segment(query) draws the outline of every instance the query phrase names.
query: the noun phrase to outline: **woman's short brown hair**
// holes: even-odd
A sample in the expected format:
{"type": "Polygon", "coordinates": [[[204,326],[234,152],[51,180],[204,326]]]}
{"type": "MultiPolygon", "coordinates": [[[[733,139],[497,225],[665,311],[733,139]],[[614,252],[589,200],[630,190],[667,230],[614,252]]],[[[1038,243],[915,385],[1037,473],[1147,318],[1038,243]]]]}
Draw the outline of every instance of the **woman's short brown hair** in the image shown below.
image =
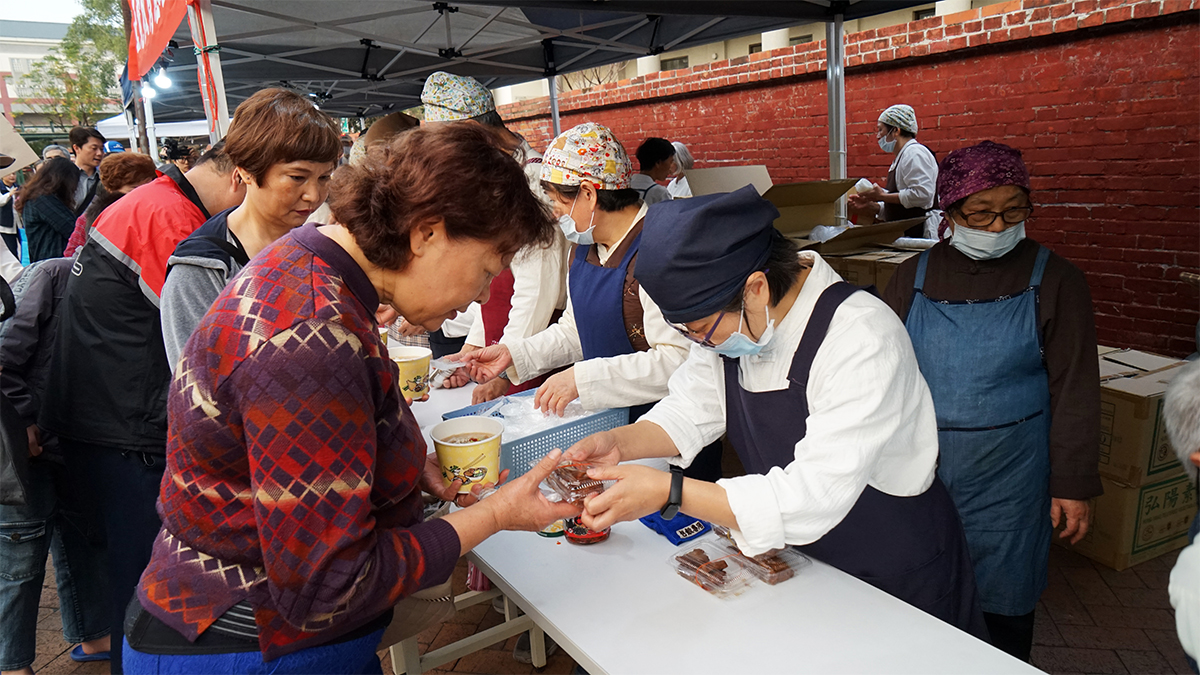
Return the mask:
{"type": "Polygon", "coordinates": [[[532,192],[522,168],[503,148],[498,132],[473,123],[431,125],[412,130],[387,143],[377,144],[368,149],[366,160],[360,166],[348,165],[336,170],[330,188],[329,202],[334,219],[348,229],[371,264],[396,271],[405,267],[411,254],[409,233],[416,224],[431,219],[443,219],[448,237],[455,239],[467,238],[489,242],[503,255],[510,255],[531,244],[548,244],[553,240],[554,222],[548,208],[532,192]]]}
{"type": "Polygon", "coordinates": [[[225,148],[234,165],[250,173],[257,183],[261,183],[270,167],[276,164],[298,161],[334,163],[341,154],[340,129],[334,121],[315,107],[309,100],[292,91],[279,88],[272,88],[259,91],[241,103],[237,108],[225,140],[225,148]]]}
{"type": "Polygon", "coordinates": [[[149,156],[133,152],[108,153],[102,160],[99,168],[102,186],[109,192],[117,192],[126,187],[137,186],[154,180],[157,174],[155,164],[149,156]]]}

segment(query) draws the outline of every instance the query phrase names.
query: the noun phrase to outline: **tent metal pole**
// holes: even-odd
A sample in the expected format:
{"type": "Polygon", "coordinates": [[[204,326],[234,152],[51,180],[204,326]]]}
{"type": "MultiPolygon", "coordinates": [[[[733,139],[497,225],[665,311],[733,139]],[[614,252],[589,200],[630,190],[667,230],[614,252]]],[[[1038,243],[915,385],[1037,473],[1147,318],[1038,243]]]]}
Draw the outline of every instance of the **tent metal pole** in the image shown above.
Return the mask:
{"type": "Polygon", "coordinates": [[[225,136],[228,130],[229,113],[220,59],[216,28],[213,20],[211,0],[196,0],[188,3],[188,19],[192,38],[196,51],[197,74],[200,91],[202,95],[209,132],[210,142],[215,144],[225,136]]]}
{"type": "Polygon", "coordinates": [[[152,98],[143,97],[144,107],[146,118],[146,126],[148,142],[148,148],[151,159],[157,164],[160,162],[155,124],[154,119],[152,98]]]}
{"type": "Polygon", "coordinates": [[[133,113],[128,107],[122,110],[122,118],[126,126],[129,142],[129,149],[133,149],[137,144],[137,127],[133,113]]]}
{"type": "Polygon", "coordinates": [[[556,75],[551,75],[547,78],[549,89],[549,93],[551,112],[551,117],[553,132],[555,137],[561,134],[560,116],[556,78],[557,79],[556,75]]]}
{"type": "MultiPolygon", "coordinates": [[[[826,22],[826,45],[829,153],[830,175],[831,180],[845,179],[847,175],[846,157],[847,153],[847,125],[845,105],[844,40],[843,14],[838,13],[831,22],[826,22]]],[[[845,224],[847,215],[845,196],[837,203],[836,225],[845,224]]]]}

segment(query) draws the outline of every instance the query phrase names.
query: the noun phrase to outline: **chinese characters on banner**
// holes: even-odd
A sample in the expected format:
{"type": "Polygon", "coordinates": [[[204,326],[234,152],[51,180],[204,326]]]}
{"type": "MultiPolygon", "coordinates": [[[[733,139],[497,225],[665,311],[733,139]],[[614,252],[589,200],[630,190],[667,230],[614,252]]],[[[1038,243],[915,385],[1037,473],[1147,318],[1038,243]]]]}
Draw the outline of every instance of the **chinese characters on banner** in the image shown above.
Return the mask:
{"type": "Polygon", "coordinates": [[[133,80],[142,77],[153,67],[187,13],[188,0],[129,0],[131,13],[131,27],[128,60],[129,78],[133,80]]]}

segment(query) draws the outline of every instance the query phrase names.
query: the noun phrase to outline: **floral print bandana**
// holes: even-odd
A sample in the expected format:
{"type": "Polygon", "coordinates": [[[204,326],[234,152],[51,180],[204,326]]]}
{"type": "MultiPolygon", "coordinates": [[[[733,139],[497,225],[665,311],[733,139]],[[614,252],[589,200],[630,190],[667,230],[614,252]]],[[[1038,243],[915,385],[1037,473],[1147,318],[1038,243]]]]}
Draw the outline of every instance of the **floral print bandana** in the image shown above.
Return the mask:
{"type": "Polygon", "coordinates": [[[593,183],[597,189],[614,190],[629,188],[632,168],[629,158],[623,147],[607,127],[594,123],[584,123],[564,132],[554,140],[544,154],[541,180],[558,185],[576,186],[585,180],[593,183]]]}

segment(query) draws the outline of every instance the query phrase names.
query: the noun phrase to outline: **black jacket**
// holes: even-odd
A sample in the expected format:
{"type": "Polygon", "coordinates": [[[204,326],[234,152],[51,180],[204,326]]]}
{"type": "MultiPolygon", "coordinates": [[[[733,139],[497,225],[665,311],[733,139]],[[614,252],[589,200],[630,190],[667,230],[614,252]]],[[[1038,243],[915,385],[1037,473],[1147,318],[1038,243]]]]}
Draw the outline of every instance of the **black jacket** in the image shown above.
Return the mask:
{"type": "Polygon", "coordinates": [[[173,172],[131,192],[104,211],[78,254],[60,306],[60,318],[39,425],[63,439],[114,448],[165,454],[167,427],[166,396],[171,374],[165,353],[158,302],[168,257],[176,245],[210,217],[193,188],[181,174],[173,172]]]}
{"type": "Polygon", "coordinates": [[[70,236],[74,229],[76,217],[68,206],[53,195],[44,195],[34,199],[23,206],[22,215],[29,246],[29,260],[33,262],[62,256],[70,236]]]}
{"type": "MultiPolygon", "coordinates": [[[[22,427],[34,424],[37,420],[46,386],[50,360],[58,323],[58,308],[66,286],[73,259],[57,258],[29,265],[12,284],[17,310],[11,318],[0,324],[0,390],[8,398],[22,418],[22,427]]],[[[43,434],[42,439],[43,451],[51,458],[57,459],[56,444],[51,434],[43,434]]]]}

